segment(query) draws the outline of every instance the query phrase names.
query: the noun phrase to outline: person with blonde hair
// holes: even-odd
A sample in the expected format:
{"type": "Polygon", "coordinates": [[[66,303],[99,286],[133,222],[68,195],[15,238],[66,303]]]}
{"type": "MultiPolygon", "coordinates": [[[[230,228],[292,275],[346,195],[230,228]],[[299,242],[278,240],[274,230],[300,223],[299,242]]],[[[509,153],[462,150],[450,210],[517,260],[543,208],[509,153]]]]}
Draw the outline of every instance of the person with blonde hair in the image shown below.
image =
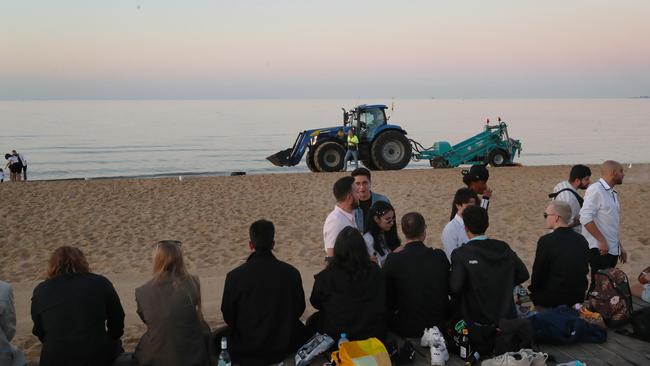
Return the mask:
{"type": "Polygon", "coordinates": [[[82,251],[74,247],[64,246],[55,250],[50,257],[46,274],[47,279],[39,284],[33,291],[31,310],[33,325],[33,333],[42,343],[39,366],[83,366],[90,365],[103,366],[110,365],[123,350],[121,340],[124,328],[124,313],[118,296],[111,282],[103,276],[91,273],[88,263],[82,251]]]}
{"type": "Polygon", "coordinates": [[[201,307],[201,291],[198,277],[189,274],[185,266],[180,241],[164,240],[156,243],[153,250],[153,278],[145,284],[135,290],[138,314],[148,328],[136,347],[134,356],[141,366],[172,366],[176,365],[193,366],[207,366],[209,360],[207,343],[203,332],[209,332],[209,328],[203,319],[201,307]]]}

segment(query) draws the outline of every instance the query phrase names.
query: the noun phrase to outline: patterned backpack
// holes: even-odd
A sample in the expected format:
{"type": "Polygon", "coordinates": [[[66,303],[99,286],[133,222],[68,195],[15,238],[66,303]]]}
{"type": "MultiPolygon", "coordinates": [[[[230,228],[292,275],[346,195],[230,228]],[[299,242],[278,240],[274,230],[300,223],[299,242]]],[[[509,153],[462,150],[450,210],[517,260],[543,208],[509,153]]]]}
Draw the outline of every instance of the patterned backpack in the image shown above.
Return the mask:
{"type": "Polygon", "coordinates": [[[594,277],[595,285],[594,289],[589,295],[589,305],[592,310],[601,314],[608,326],[613,327],[619,327],[629,322],[633,308],[631,293],[627,276],[624,272],[617,268],[610,268],[597,271],[594,277]]]}

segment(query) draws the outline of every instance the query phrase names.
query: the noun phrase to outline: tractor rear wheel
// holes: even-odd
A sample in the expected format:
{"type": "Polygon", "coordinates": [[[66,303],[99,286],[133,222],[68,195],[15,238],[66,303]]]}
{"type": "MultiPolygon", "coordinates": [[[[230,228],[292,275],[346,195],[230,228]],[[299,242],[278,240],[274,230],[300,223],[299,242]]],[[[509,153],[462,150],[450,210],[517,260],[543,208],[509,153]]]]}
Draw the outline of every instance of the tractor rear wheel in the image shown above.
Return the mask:
{"type": "Polygon", "coordinates": [[[310,148],[306,156],[306,163],[311,172],[315,172],[319,172],[319,171],[315,164],[314,150],[311,148],[310,148]]]}
{"type": "Polygon", "coordinates": [[[448,168],[449,166],[449,164],[447,160],[441,157],[437,157],[435,158],[430,160],[430,163],[431,167],[436,168],[448,168]]]}
{"type": "Polygon", "coordinates": [[[321,172],[330,172],[341,171],[345,164],[344,159],[346,151],[342,145],[333,141],[328,141],[319,145],[315,150],[314,159],[315,167],[321,172]]]}
{"type": "Polygon", "coordinates": [[[392,130],[380,134],[375,140],[371,147],[370,153],[372,162],[377,168],[379,170],[397,170],[402,169],[407,166],[411,158],[411,145],[408,139],[401,132],[392,130]]]}
{"type": "Polygon", "coordinates": [[[503,166],[507,164],[509,160],[509,156],[507,152],[501,149],[494,149],[489,152],[488,157],[488,161],[491,166],[495,167],[499,167],[503,166]]]}

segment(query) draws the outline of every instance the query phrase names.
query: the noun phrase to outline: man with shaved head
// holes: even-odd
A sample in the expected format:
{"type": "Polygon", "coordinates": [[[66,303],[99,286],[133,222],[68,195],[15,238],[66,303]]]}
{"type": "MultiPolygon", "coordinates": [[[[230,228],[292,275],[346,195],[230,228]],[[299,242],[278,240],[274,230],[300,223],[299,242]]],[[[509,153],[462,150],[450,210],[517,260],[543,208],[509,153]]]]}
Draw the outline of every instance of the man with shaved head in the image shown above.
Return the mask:
{"type": "Polygon", "coordinates": [[[620,241],[620,200],[614,187],[623,183],[624,173],[622,165],[615,161],[609,160],[601,163],[601,178],[587,189],[584,199],[584,204],[580,211],[580,221],[583,226],[582,232],[589,244],[590,251],[589,258],[591,269],[591,281],[589,292],[593,291],[595,274],[599,269],[614,268],[620,258],[621,263],[626,263],[627,255],[620,241]]]}

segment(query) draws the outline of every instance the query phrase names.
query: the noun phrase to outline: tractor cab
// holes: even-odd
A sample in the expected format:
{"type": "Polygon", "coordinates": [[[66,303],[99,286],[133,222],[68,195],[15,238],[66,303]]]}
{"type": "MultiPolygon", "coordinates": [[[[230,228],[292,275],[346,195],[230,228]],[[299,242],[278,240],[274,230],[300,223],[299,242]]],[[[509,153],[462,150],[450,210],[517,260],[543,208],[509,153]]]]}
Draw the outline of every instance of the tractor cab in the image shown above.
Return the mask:
{"type": "Polygon", "coordinates": [[[378,128],[387,124],[388,119],[385,113],[386,105],[361,105],[348,111],[344,109],[344,126],[348,126],[352,127],[356,130],[360,140],[367,140],[373,138],[377,129],[378,128]]]}

